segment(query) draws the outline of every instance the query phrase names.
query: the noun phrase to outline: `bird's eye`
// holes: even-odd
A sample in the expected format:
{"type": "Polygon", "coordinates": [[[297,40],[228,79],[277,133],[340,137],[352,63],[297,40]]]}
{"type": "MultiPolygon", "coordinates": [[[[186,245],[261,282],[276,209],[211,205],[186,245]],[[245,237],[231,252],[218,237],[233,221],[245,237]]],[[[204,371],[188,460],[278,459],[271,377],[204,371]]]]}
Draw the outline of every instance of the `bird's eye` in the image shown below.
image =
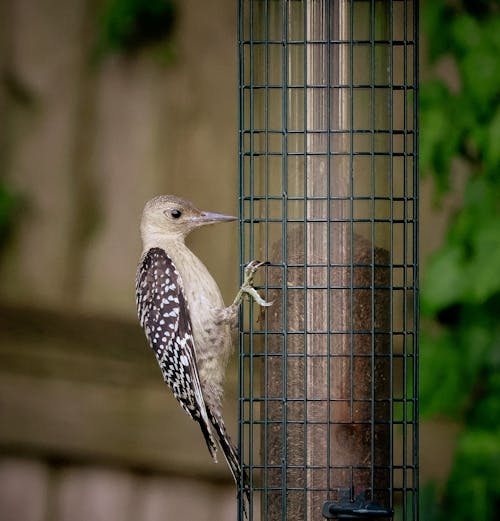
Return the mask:
{"type": "Polygon", "coordinates": [[[182,213],[181,211],[177,209],[173,209],[172,211],[171,209],[171,216],[175,219],[177,219],[181,217],[182,213]]]}

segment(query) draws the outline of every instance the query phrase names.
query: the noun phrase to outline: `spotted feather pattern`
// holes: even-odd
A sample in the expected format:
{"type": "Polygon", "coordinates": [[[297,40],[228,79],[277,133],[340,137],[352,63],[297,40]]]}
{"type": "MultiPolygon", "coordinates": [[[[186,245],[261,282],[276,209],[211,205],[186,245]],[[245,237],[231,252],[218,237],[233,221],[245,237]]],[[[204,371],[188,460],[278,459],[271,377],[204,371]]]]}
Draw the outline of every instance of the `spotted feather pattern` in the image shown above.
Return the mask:
{"type": "Polygon", "coordinates": [[[151,347],[155,354],[166,382],[172,390],[175,397],[189,416],[199,423],[212,457],[216,460],[216,446],[212,435],[206,406],[203,396],[197,368],[194,341],[188,306],[184,296],[181,277],[171,259],[162,248],[153,248],[145,253],[138,268],[136,283],[136,300],[139,319],[151,347]]]}

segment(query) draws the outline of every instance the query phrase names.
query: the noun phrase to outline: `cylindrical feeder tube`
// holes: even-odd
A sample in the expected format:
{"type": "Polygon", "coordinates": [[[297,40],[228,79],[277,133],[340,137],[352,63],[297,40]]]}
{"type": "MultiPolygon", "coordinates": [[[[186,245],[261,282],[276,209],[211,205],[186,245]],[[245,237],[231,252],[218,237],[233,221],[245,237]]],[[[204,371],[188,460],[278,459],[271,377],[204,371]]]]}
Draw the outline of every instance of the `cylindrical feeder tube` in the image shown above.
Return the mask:
{"type": "Polygon", "coordinates": [[[253,519],[278,520],[320,519],[324,501],[355,500],[359,495],[386,508],[392,507],[394,429],[391,424],[395,381],[393,363],[393,249],[394,187],[408,172],[395,169],[392,156],[395,111],[392,88],[395,63],[393,45],[396,24],[407,24],[407,12],[393,8],[393,2],[336,0],[245,1],[240,5],[240,56],[244,62],[240,79],[241,104],[244,113],[241,128],[242,207],[244,240],[243,259],[260,258],[271,262],[265,281],[273,305],[264,315],[244,314],[243,357],[244,394],[251,398],[242,400],[242,432],[247,434],[244,456],[249,455],[253,491],[261,491],[259,507],[253,509],[253,519]]]}

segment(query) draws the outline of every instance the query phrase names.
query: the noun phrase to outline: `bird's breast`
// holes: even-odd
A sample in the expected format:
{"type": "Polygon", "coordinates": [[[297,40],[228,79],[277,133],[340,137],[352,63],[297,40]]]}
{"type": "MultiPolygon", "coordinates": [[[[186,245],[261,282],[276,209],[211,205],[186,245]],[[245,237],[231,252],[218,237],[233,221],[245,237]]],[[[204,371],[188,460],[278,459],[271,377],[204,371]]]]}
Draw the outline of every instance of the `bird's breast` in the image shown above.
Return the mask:
{"type": "Polygon", "coordinates": [[[172,250],[172,259],[179,273],[189,312],[193,333],[198,370],[202,387],[207,394],[214,397],[213,406],[219,404],[222,394],[222,383],[232,345],[230,325],[220,322],[220,310],[225,308],[224,302],[218,286],[206,267],[184,244],[172,250]]]}
{"type": "Polygon", "coordinates": [[[226,324],[220,322],[220,312],[225,306],[218,286],[204,265],[199,261],[196,267],[196,275],[190,278],[188,282],[184,282],[186,295],[190,313],[200,379],[203,387],[210,386],[210,394],[221,397],[222,393],[221,384],[224,378],[224,373],[232,346],[230,327],[226,324]]]}
{"type": "Polygon", "coordinates": [[[181,275],[184,290],[189,309],[193,329],[193,333],[198,349],[203,349],[204,345],[207,341],[213,341],[221,326],[216,323],[217,310],[224,309],[224,303],[219,288],[217,284],[203,263],[193,254],[189,261],[182,264],[182,267],[178,269],[181,275]]]}

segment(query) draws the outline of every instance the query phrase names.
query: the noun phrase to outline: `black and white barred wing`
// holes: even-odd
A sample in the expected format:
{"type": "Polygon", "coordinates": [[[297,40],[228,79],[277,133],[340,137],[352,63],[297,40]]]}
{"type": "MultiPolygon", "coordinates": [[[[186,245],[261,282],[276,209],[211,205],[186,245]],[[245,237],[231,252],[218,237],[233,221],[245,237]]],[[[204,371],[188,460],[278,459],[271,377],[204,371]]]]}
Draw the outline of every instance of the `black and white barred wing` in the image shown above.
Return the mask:
{"type": "Polygon", "coordinates": [[[162,248],[152,248],[144,255],[138,268],[136,283],[136,300],[139,319],[158,361],[165,380],[172,390],[174,395],[189,416],[199,423],[211,455],[215,459],[216,447],[212,434],[198,374],[192,329],[187,303],[184,296],[181,278],[173,262],[162,248]]]}

